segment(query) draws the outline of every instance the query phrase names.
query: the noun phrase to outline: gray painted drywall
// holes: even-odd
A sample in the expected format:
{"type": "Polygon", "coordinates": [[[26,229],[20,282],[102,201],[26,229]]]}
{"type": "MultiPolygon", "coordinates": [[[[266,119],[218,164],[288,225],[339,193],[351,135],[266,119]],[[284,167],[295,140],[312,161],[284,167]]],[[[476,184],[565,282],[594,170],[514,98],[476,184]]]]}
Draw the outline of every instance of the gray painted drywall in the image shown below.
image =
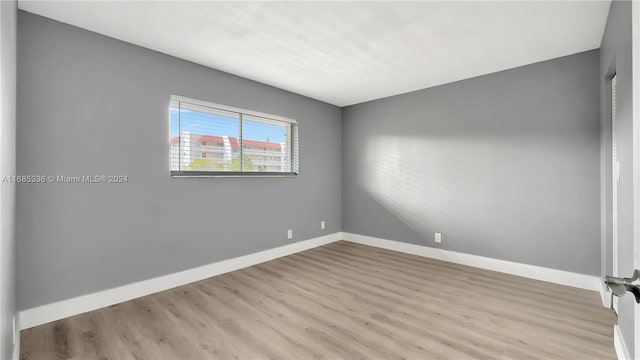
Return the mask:
{"type": "MultiPolygon", "coordinates": [[[[618,93],[617,99],[619,128],[620,178],[618,185],[618,275],[623,276],[631,276],[634,268],[633,249],[633,186],[632,177],[633,155],[632,114],[632,44],[631,40],[632,30],[631,1],[613,1],[607,21],[600,52],[601,119],[602,136],[601,141],[601,162],[604,186],[604,210],[602,244],[602,274],[612,274],[612,224],[611,215],[612,211],[611,190],[611,76],[616,73],[618,93]]],[[[631,356],[634,357],[634,329],[633,318],[635,302],[633,296],[629,294],[619,299],[619,309],[618,323],[631,356]]]]}
{"type": "Polygon", "coordinates": [[[25,12],[20,11],[18,18],[18,103],[17,156],[19,173],[55,175],[120,174],[129,176],[128,184],[65,184],[19,185],[17,209],[18,249],[18,307],[24,309],[283,245],[340,231],[341,225],[341,110],[337,107],[175,58],[25,12]],[[267,178],[170,178],[169,173],[169,129],[168,108],[170,93],[297,119],[299,123],[300,151],[300,173],[299,177],[267,178]],[[294,240],[286,240],[286,230],[294,229],[294,240]],[[320,230],[320,220],[326,220],[326,230],[320,230]]]}
{"type": "Polygon", "coordinates": [[[435,247],[461,252],[592,275],[600,275],[599,113],[598,50],[594,50],[462,81],[343,108],[343,231],[435,247]],[[433,240],[435,232],[442,232],[443,242],[437,245],[433,240]]]}
{"type": "MultiPolygon", "coordinates": [[[[16,123],[16,38],[17,16],[17,1],[0,1],[0,155],[0,177],[15,175],[16,152],[15,147],[16,135],[15,131],[16,123]]],[[[13,345],[13,319],[16,314],[15,289],[15,259],[16,255],[15,242],[15,197],[16,189],[14,183],[0,183],[0,327],[0,359],[11,359],[18,347],[13,345]]]]}

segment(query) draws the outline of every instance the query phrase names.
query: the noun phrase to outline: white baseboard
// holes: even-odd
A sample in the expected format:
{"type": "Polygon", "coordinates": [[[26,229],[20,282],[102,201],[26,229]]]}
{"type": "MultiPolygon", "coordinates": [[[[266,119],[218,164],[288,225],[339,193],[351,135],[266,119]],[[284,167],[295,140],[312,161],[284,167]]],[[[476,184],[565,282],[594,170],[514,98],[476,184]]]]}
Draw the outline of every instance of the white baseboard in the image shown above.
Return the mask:
{"type": "Polygon", "coordinates": [[[600,280],[600,285],[599,292],[600,294],[603,307],[610,308],[611,306],[611,294],[607,287],[602,280],[601,282],[600,280]]]}
{"type": "Polygon", "coordinates": [[[16,325],[15,343],[13,344],[14,348],[13,349],[12,360],[18,360],[20,355],[20,318],[19,313],[15,313],[16,325]]]}
{"type": "Polygon", "coordinates": [[[214,263],[159,277],[52,303],[21,311],[19,315],[19,324],[21,330],[86,312],[94,310],[215,276],[337,241],[344,240],[387,249],[510,274],[596,291],[603,291],[599,277],[501,260],[384,239],[349,233],[337,232],[328,235],[214,263]]]}
{"type": "Polygon", "coordinates": [[[12,360],[18,360],[20,355],[20,337],[18,336],[14,345],[12,357],[12,360]]]}
{"type": "Polygon", "coordinates": [[[618,360],[629,360],[633,359],[629,355],[627,347],[620,328],[618,325],[614,325],[614,346],[618,360]]]}
{"type": "Polygon", "coordinates": [[[343,235],[344,240],[406,253],[450,262],[519,276],[565,285],[595,291],[601,291],[601,284],[599,277],[560,270],[502,260],[423,246],[401,242],[345,232],[343,235]]]}
{"type": "Polygon", "coordinates": [[[94,310],[190,283],[278,258],[337,241],[342,239],[342,232],[336,233],[246,255],[155,278],[141,281],[98,292],[56,302],[21,311],[19,315],[20,321],[20,329],[25,329],[71,316],[94,310]]]}

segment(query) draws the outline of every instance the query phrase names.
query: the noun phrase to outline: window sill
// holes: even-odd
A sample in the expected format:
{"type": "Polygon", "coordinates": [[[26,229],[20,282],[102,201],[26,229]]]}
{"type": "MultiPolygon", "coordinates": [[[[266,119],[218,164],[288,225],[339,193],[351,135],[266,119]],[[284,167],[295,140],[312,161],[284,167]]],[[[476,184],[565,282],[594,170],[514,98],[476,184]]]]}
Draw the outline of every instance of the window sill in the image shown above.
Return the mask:
{"type": "Polygon", "coordinates": [[[171,171],[171,177],[180,178],[198,178],[221,177],[289,177],[295,177],[299,175],[299,173],[293,172],[220,172],[198,171],[171,171]]]}

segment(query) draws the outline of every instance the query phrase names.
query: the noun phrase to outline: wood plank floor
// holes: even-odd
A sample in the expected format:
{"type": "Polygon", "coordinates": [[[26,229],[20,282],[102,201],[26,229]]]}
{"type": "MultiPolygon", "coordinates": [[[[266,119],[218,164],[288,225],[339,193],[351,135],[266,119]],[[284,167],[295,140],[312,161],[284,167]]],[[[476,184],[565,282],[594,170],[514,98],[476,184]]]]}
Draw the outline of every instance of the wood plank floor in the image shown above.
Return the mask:
{"type": "Polygon", "coordinates": [[[21,336],[21,359],[338,359],[615,359],[612,328],[615,318],[611,311],[603,308],[597,293],[346,242],[336,242],[331,244],[145,297],[22,331],[21,336]]]}

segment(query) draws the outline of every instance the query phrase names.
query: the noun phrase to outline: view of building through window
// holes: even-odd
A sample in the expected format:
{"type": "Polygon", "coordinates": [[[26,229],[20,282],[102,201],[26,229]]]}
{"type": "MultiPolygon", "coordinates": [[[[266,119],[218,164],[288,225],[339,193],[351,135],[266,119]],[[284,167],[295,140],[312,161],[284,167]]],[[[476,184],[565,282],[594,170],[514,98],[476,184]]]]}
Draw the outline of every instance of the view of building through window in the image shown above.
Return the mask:
{"type": "Polygon", "coordinates": [[[170,158],[172,171],[183,172],[207,172],[292,173],[292,144],[295,137],[293,133],[295,124],[288,122],[182,102],[172,101],[170,110],[171,118],[171,145],[170,158]]]}

